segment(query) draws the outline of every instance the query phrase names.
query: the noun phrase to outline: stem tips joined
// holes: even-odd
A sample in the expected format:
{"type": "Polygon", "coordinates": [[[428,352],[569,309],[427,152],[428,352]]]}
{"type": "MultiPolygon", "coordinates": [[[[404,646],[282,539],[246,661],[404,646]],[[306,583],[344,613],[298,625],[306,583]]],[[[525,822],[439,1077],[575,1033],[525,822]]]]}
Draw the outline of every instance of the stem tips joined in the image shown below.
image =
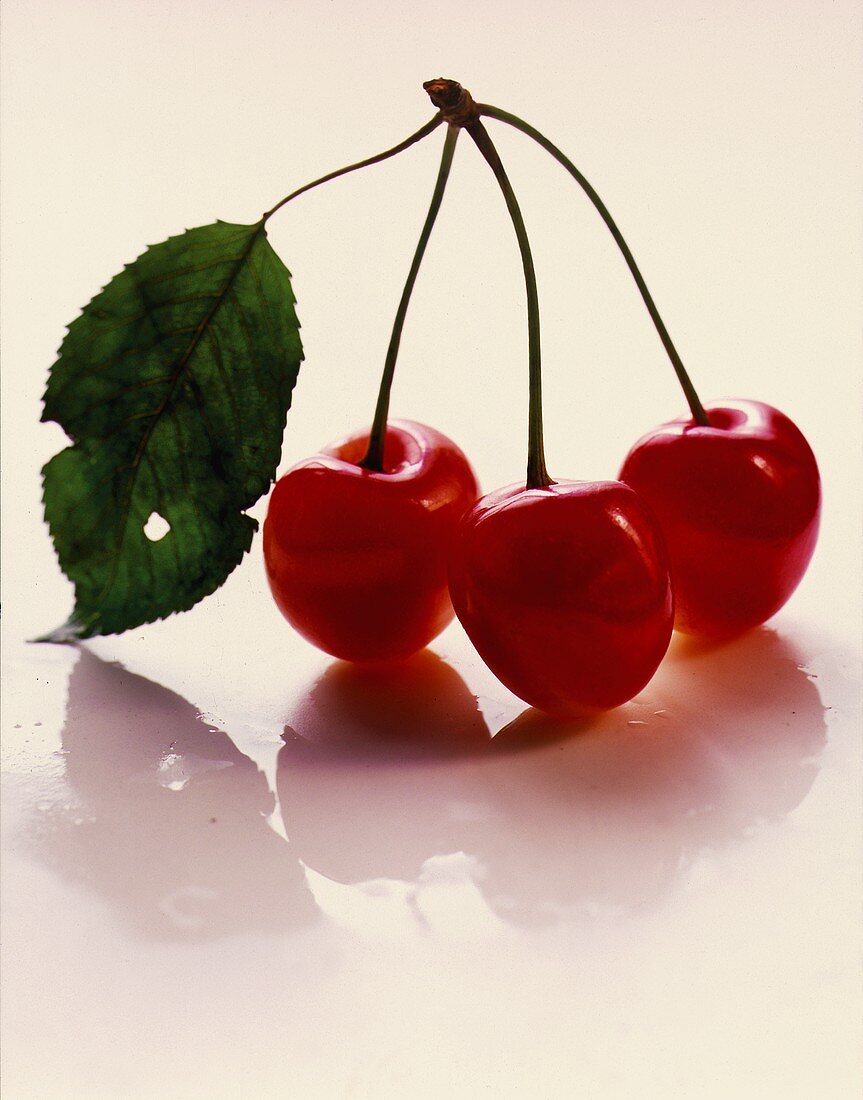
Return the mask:
{"type": "Polygon", "coordinates": [[[442,77],[424,82],[423,87],[428,94],[434,106],[439,109],[443,118],[452,125],[461,127],[469,125],[480,116],[471,94],[456,81],[442,77]]]}

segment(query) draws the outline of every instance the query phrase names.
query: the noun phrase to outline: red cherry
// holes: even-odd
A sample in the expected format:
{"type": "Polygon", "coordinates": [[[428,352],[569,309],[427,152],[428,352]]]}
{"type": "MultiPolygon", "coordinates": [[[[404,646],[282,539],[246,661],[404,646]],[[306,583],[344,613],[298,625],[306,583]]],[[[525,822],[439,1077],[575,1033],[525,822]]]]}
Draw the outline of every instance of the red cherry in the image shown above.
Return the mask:
{"type": "Polygon", "coordinates": [[[634,491],[619,482],[566,482],[535,489],[512,485],[481,498],[463,518],[450,566],[450,588],[455,611],[483,660],[506,686],[529,704],[556,715],[577,716],[617,706],[634,696],[650,680],[668,647],[672,631],[673,603],[663,538],[655,520],[634,491]]]}
{"type": "Polygon", "coordinates": [[[765,621],[784,605],[798,584],[810,560],[816,540],[820,513],[820,480],[815,458],[802,433],[786,416],[771,406],[753,401],[731,400],[706,406],[711,426],[699,426],[689,417],[681,417],[649,432],[631,449],[619,476],[648,502],[660,521],[669,551],[676,604],[676,628],[687,633],[722,636],[740,633],[765,621]]]}
{"type": "Polygon", "coordinates": [[[480,492],[475,477],[463,452],[446,436],[429,427],[409,421],[389,421],[385,440],[383,473],[361,468],[368,444],[369,430],[354,434],[293,467],[275,484],[264,527],[264,557],[271,590],[283,615],[309,641],[334,656],[350,661],[375,662],[404,658],[421,649],[444,628],[454,615],[447,588],[446,564],[455,525],[480,492]]]}

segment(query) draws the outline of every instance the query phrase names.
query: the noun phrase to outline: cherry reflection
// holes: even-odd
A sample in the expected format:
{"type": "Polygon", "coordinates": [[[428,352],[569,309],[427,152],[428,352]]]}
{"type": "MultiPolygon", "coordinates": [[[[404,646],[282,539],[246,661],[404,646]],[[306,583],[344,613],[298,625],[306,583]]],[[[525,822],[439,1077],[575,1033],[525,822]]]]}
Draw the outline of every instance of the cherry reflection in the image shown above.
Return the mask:
{"type": "Polygon", "coordinates": [[[263,775],[223,732],[209,728],[186,700],[156,683],[127,671],[121,664],[104,662],[82,647],[70,678],[68,706],[62,740],[68,786],[33,819],[30,841],[41,857],[58,871],[100,895],[141,934],[163,938],[199,939],[252,931],[276,933],[312,922],[318,914],[299,863],[265,820],[275,804],[263,775]]]}
{"type": "Polygon", "coordinates": [[[434,856],[465,851],[481,870],[476,883],[490,906],[507,922],[530,925],[603,912],[630,911],[651,904],[687,878],[699,859],[790,813],[807,794],[817,774],[826,732],[822,702],[793,645],[764,627],[733,643],[707,652],[677,641],[662,673],[638,700],[589,723],[560,723],[529,709],[488,742],[468,689],[454,671],[429,655],[406,676],[391,671],[370,682],[362,671],[336,665],[312,688],[308,704],[287,729],[279,761],[279,791],[286,829],[299,857],[311,868],[346,884],[386,877],[418,881],[423,863],[434,856]]]}
{"type": "Polygon", "coordinates": [[[344,884],[382,877],[408,879],[416,876],[427,857],[460,849],[463,817],[471,812],[470,762],[481,761],[490,744],[490,733],[475,699],[458,673],[428,649],[398,665],[363,667],[339,662],[330,666],[313,687],[285,730],[285,743],[279,755],[278,791],[286,832],[299,857],[311,868],[344,884]]]}

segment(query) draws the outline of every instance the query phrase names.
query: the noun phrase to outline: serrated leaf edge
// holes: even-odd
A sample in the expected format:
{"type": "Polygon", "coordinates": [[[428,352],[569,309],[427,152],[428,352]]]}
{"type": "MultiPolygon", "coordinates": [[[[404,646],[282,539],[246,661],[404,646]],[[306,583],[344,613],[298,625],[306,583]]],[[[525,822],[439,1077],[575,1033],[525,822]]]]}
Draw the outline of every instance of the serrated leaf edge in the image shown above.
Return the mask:
{"type": "MultiPolygon", "coordinates": [[[[266,238],[266,219],[242,227],[251,230],[248,242],[235,265],[220,294],[209,311],[195,329],[195,333],[178,366],[172,373],[173,379],[165,397],[142,436],[132,466],[132,472],[128,480],[118,527],[117,549],[112,561],[111,573],[104,585],[98,602],[102,601],[114,582],[123,541],[128,525],[129,510],[138,468],[147,443],[170,400],[181,377],[210,324],[227,297],[229,292],[260,237],[266,238]]],[[[99,612],[95,611],[83,618],[77,612],[77,606],[65,622],[46,634],[31,640],[36,643],[70,644],[96,635],[105,636],[117,635],[135,627],[130,625],[120,630],[101,630],[98,625],[99,612]]],[[[173,615],[190,609],[203,599],[217,591],[228,577],[216,581],[192,601],[134,625],[139,626],[163,620],[173,615]]],[[[187,229],[160,242],[149,245],[133,260],[123,265],[124,271],[135,266],[150,249],[181,239],[193,229],[187,229]]],[[[114,281],[114,275],[91,299],[82,309],[78,316],[65,326],[67,334],[75,322],[88,311],[94,301],[114,281]]],[[[243,512],[243,516],[251,525],[249,541],[239,560],[249,552],[253,535],[259,527],[257,520],[243,512]]],[[[45,464],[42,470],[43,490],[41,500],[45,509],[45,464]]],[[[45,418],[44,397],[42,422],[60,422],[51,417],[45,418]]],[[[62,357],[63,339],[57,353],[56,363],[62,357]]],[[[213,224],[222,225],[236,224],[217,219],[213,224]]],[[[305,354],[300,347],[299,364],[305,360],[305,354]]],[[[286,273],[291,277],[290,270],[285,266],[286,273]]],[[[301,327],[297,317],[297,330],[301,327]]]]}

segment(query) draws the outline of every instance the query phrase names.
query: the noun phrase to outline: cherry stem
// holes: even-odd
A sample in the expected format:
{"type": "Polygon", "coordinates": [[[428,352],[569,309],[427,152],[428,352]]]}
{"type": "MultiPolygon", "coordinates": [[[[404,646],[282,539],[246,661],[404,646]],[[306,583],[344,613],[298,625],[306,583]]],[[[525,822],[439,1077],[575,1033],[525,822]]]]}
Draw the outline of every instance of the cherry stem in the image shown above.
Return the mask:
{"type": "Polygon", "coordinates": [[[341,176],[386,160],[404,151],[433,132],[444,120],[443,114],[439,113],[416,132],[392,148],[371,157],[329,173],[297,189],[282,199],[261,217],[261,224],[265,223],[274,214],[288,203],[300,195],[322,184],[341,176]]]}
{"type": "Polygon", "coordinates": [[[529,136],[547,151],[563,166],[582,188],[602,218],[615,240],[630,270],[676,374],[690,408],[695,423],[709,427],[710,421],[670,336],[625,239],[604,203],[586,178],[565,154],[540,132],[528,123],[514,115],[488,104],[476,104],[479,114],[508,124],[529,136]]]}
{"type": "Polygon", "coordinates": [[[540,322],[536,276],[528,237],[518,203],[497,151],[481,120],[477,118],[464,126],[493,171],[503,193],[517,237],[522,259],[527,297],[529,381],[529,412],[527,478],[526,485],[528,489],[545,488],[554,483],[547,471],[544,453],[542,411],[540,322]]]}
{"type": "Polygon", "coordinates": [[[384,473],[383,461],[386,431],[392,385],[402,332],[411,296],[426,248],[441,205],[452,163],[460,128],[455,125],[448,125],[438,174],[431,201],[399,303],[388,347],[366,455],[359,464],[364,469],[384,473]]]}

